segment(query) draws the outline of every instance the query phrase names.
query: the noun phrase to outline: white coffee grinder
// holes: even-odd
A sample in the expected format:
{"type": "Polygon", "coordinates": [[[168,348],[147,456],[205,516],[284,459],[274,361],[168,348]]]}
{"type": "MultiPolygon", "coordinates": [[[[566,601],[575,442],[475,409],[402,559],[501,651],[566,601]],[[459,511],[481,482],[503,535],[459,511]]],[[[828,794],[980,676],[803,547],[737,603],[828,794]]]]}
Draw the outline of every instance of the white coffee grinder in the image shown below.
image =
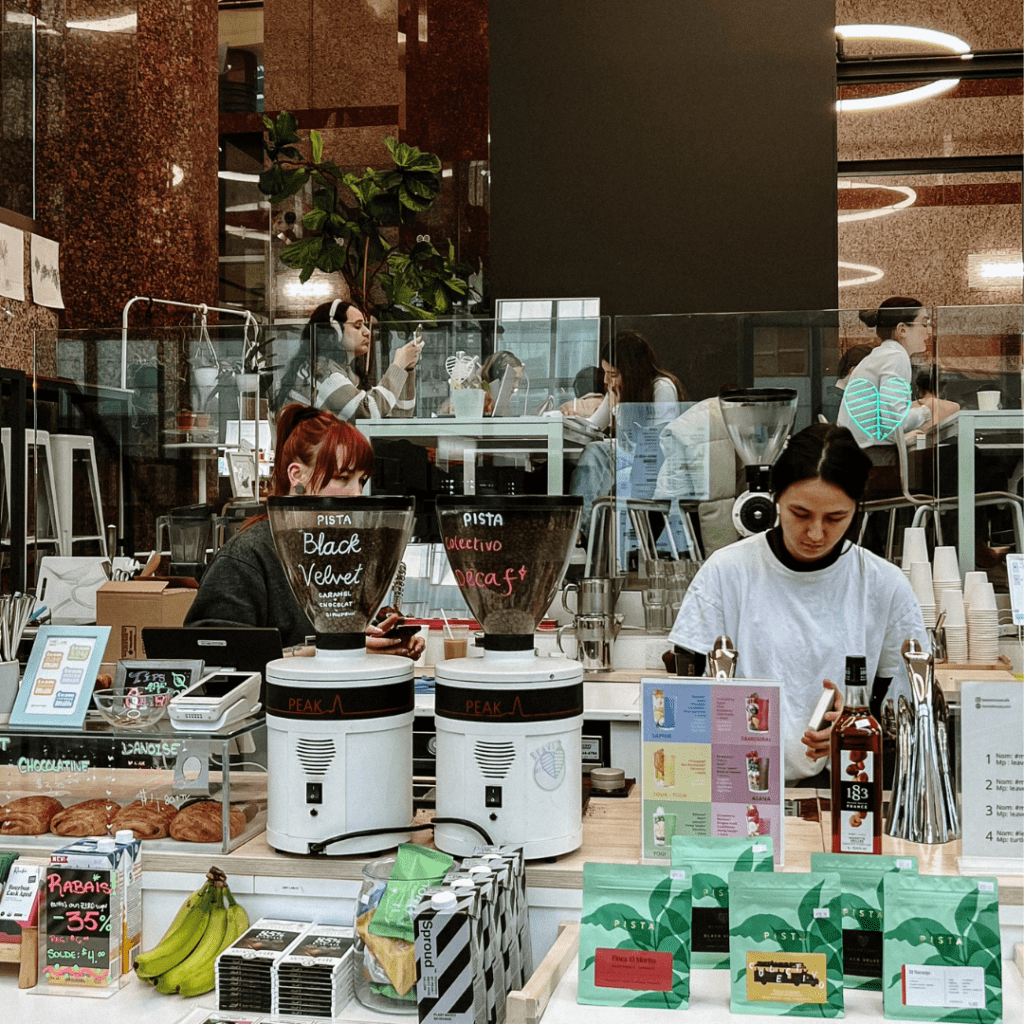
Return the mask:
{"type": "MultiPolygon", "coordinates": [[[[460,589],[484,633],[484,658],[449,659],[435,665],[436,807],[438,818],[462,818],[484,828],[493,843],[521,845],[526,858],[551,857],[575,850],[582,844],[582,779],[583,667],[577,660],[539,657],[534,647],[534,630],[560,587],[578,530],[583,498],[576,496],[469,496],[436,499],[442,542],[460,589]]],[[[436,847],[454,855],[470,855],[481,838],[463,824],[435,824],[436,847]]]]}
{"type": "Polygon", "coordinates": [[[268,498],[268,513],[276,549],[291,589],[316,629],[316,656],[278,659],[267,665],[268,804],[267,841],[276,850],[294,853],[362,854],[392,847],[409,838],[399,827],[412,822],[412,736],[414,716],[413,662],[406,658],[365,652],[365,630],[390,587],[412,531],[415,507],[412,498],[284,496],[268,498]]]}
{"type": "Polygon", "coordinates": [[[746,464],[747,489],[735,501],[732,512],[733,524],[738,533],[745,537],[769,530],[775,525],[776,510],[770,494],[770,467],[782,451],[795,419],[798,397],[796,389],[778,388],[753,388],[723,392],[719,397],[723,420],[735,449],[746,464]]]}

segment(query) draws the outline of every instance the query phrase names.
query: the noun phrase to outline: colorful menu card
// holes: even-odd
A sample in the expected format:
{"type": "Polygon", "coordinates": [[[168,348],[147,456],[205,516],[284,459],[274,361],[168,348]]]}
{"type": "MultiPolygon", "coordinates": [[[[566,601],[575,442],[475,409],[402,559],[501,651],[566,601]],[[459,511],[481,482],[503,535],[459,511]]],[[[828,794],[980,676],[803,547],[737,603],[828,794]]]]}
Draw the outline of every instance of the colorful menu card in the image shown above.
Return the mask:
{"type": "Polygon", "coordinates": [[[10,729],[33,729],[80,730],[83,726],[110,631],[110,626],[42,626],[38,631],[10,718],[10,729]]]}
{"type": "Polygon", "coordinates": [[[772,835],[777,863],[783,862],[784,751],[780,713],[781,682],[773,680],[721,680],[706,678],[641,680],[642,775],[642,851],[645,859],[670,861],[673,835],[742,837],[772,835]]]}

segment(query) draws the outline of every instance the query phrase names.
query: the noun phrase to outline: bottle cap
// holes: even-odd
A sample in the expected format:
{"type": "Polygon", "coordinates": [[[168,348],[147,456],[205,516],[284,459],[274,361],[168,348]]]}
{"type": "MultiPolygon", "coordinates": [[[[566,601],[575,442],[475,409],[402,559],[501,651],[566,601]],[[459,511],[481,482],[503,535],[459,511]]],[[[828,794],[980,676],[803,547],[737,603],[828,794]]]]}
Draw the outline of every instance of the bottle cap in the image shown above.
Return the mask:
{"type": "Polygon", "coordinates": [[[115,842],[119,844],[126,844],[134,841],[134,831],[130,829],[120,829],[115,833],[114,838],[115,842]]]}
{"type": "Polygon", "coordinates": [[[431,906],[437,910],[449,910],[455,907],[457,903],[457,898],[455,894],[449,891],[436,893],[431,896],[431,906]]]}
{"type": "Polygon", "coordinates": [[[96,843],[96,849],[100,852],[113,852],[116,848],[116,843],[114,839],[109,837],[100,837],[96,843]]]}

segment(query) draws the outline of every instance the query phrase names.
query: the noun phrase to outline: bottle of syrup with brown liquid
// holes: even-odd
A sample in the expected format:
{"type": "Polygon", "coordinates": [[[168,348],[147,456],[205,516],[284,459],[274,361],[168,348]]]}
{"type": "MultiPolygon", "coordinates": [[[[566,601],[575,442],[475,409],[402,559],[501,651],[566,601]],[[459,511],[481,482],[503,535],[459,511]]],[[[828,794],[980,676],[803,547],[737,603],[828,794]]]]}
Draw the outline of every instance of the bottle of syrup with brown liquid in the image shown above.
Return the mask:
{"type": "Polygon", "coordinates": [[[866,658],[860,656],[848,656],[846,660],[844,710],[834,725],[831,736],[831,816],[833,853],[881,854],[882,810],[882,738],[880,725],[870,712],[868,703],[866,658]]]}

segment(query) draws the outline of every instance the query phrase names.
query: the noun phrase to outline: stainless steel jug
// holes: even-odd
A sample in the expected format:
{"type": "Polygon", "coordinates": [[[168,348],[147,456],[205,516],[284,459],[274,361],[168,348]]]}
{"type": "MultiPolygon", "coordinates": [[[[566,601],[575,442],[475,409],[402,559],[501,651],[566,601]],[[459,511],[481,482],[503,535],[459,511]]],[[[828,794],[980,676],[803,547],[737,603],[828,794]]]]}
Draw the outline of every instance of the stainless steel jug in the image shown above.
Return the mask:
{"type": "MultiPolygon", "coordinates": [[[[612,667],[613,645],[621,624],[621,616],[595,614],[595,615],[575,615],[572,625],[575,631],[577,643],[576,659],[581,663],[585,671],[610,671],[612,667]]],[[[559,628],[556,637],[559,649],[566,653],[562,645],[562,635],[570,626],[566,625],[559,628]]]]}
{"type": "Polygon", "coordinates": [[[597,576],[581,578],[577,581],[567,583],[562,592],[562,605],[566,612],[575,615],[614,615],[615,607],[625,579],[623,576],[597,576]],[[568,604],[568,597],[574,591],[576,595],[576,609],[570,608],[568,604]]]}
{"type": "Polygon", "coordinates": [[[903,643],[902,652],[911,688],[912,702],[900,694],[894,709],[891,698],[887,703],[883,720],[896,722],[896,760],[886,832],[892,837],[928,844],[941,844],[960,837],[960,823],[950,771],[947,706],[941,689],[935,681],[933,656],[911,638],[903,643]]]}

